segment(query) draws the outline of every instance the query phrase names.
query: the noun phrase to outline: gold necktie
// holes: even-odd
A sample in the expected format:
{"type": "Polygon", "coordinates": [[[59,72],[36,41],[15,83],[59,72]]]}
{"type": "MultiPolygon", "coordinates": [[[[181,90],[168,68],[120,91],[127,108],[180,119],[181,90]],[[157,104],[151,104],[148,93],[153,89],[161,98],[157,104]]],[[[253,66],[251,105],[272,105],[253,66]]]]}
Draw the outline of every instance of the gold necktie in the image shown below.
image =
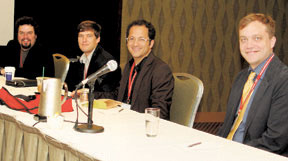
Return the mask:
{"type": "Polygon", "coordinates": [[[243,107],[240,113],[237,117],[231,130],[228,136],[227,135],[227,139],[232,140],[233,137],[235,133],[243,119],[244,114],[246,110],[247,105],[253,92],[251,92],[251,94],[247,97],[249,98],[246,98],[250,90],[253,85],[253,80],[256,74],[255,72],[251,72],[248,78],[248,79],[245,84],[244,87],[242,95],[242,101],[245,101],[243,105],[242,105],[243,107]],[[246,101],[244,100],[247,99],[246,101]]]}

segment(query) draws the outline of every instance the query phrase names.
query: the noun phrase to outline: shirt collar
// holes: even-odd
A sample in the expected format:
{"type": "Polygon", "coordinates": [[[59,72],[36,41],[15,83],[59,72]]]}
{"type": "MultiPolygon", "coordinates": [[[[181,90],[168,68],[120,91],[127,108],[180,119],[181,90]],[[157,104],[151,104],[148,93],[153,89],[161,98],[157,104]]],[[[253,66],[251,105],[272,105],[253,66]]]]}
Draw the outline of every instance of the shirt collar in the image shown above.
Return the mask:
{"type": "MultiPolygon", "coordinates": [[[[140,71],[143,66],[144,63],[145,65],[145,61],[146,61],[148,56],[146,56],[146,57],[142,59],[140,63],[133,68],[138,72],[140,71]]],[[[134,61],[132,58],[132,61],[130,63],[130,67],[133,65],[134,61]]]]}
{"type": "MultiPolygon", "coordinates": [[[[248,71],[249,72],[253,71],[257,74],[255,75],[259,75],[261,71],[265,64],[271,56],[273,54],[269,54],[271,55],[267,58],[253,70],[251,67],[252,66],[249,66],[248,71]]],[[[262,79],[264,75],[264,73],[261,78],[262,79]]]]}
{"type": "Polygon", "coordinates": [[[82,54],[80,58],[80,63],[84,63],[84,64],[88,63],[89,64],[91,60],[93,54],[95,50],[95,48],[94,48],[91,53],[90,53],[87,57],[85,53],[82,54]]]}

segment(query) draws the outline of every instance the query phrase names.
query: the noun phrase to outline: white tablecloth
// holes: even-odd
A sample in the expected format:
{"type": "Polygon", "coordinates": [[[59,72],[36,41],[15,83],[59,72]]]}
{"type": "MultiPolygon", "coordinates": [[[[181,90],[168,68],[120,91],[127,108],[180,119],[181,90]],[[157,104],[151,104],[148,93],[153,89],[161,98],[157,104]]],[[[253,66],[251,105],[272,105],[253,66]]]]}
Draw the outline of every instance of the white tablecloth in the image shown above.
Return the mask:
{"type": "MultiPolygon", "coordinates": [[[[84,133],[78,132],[73,129],[74,124],[69,122],[64,122],[63,127],[59,129],[50,128],[46,123],[39,123],[34,127],[38,129],[45,135],[49,136],[63,143],[80,152],[100,160],[109,161],[146,161],[150,160],[177,161],[195,160],[208,161],[237,161],[250,160],[257,161],[288,160],[287,158],[271,153],[241,144],[221,138],[216,136],[183,126],[164,120],[160,120],[159,135],[154,138],[150,138],[145,135],[145,125],[144,114],[139,113],[126,109],[120,112],[121,106],[110,110],[93,109],[93,118],[94,124],[99,125],[104,127],[104,133],[84,133]],[[202,143],[193,147],[188,147],[188,145],[198,142],[202,143]]],[[[27,126],[31,126],[36,122],[31,115],[24,112],[19,112],[9,109],[4,106],[0,106],[0,113],[6,114],[13,117],[27,126]]],[[[35,87],[29,88],[21,88],[5,87],[13,94],[33,94],[36,89],[35,87]]],[[[76,117],[75,109],[74,112],[66,113],[61,113],[66,120],[75,121],[76,117]]],[[[81,122],[87,122],[87,118],[81,113],[79,120],[81,122]]]]}

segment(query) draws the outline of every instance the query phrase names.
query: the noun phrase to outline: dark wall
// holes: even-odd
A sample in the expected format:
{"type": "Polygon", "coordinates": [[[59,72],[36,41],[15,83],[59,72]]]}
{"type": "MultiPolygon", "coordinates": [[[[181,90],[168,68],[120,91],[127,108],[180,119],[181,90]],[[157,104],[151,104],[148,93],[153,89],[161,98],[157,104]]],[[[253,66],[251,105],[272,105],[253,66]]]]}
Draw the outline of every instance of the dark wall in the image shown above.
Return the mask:
{"type": "Polygon", "coordinates": [[[74,57],[82,54],[78,47],[77,38],[77,25],[84,20],[93,20],[100,24],[102,27],[101,39],[100,44],[118,60],[120,55],[120,45],[121,23],[121,14],[122,0],[93,0],[71,1],[66,1],[66,3],[60,0],[51,0],[47,1],[31,0],[26,1],[20,0],[15,0],[15,20],[22,16],[33,16],[40,26],[40,34],[38,35],[39,41],[50,49],[52,53],[61,53],[69,57],[74,57]]]}

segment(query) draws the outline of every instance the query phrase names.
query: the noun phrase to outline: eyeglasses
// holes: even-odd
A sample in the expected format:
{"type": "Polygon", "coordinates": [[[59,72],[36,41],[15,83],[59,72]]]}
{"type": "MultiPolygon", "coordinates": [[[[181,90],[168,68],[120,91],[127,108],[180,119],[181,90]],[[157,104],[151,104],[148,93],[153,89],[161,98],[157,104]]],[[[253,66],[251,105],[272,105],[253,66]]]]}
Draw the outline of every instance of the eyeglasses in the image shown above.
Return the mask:
{"type": "Polygon", "coordinates": [[[137,38],[133,37],[128,37],[130,38],[126,38],[126,41],[129,43],[134,43],[136,41],[139,43],[143,44],[147,42],[148,41],[150,41],[150,39],[148,39],[141,37],[137,38]]]}

